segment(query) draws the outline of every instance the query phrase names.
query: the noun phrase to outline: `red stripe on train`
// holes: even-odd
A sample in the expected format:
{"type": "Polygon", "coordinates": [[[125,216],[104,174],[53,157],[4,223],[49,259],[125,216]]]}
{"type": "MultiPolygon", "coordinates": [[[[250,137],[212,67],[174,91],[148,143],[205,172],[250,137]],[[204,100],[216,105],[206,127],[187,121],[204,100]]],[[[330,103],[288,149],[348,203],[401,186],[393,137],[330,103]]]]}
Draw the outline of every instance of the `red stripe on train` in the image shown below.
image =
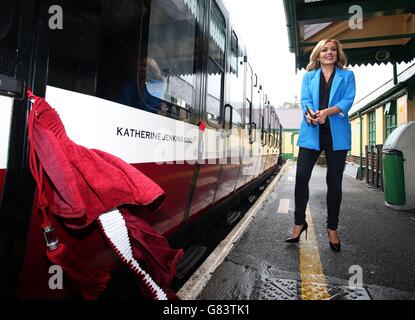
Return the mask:
{"type": "Polygon", "coordinates": [[[4,187],[4,183],[6,174],[6,169],[0,169],[0,198],[1,200],[1,196],[3,192],[4,187]]]}
{"type": "Polygon", "coordinates": [[[168,194],[161,206],[156,212],[143,214],[144,219],[151,224],[153,228],[162,234],[168,236],[175,232],[182,224],[186,207],[191,189],[191,185],[194,173],[195,166],[187,163],[174,163],[161,165],[154,163],[131,164],[136,168],[153,180],[168,194]]]}

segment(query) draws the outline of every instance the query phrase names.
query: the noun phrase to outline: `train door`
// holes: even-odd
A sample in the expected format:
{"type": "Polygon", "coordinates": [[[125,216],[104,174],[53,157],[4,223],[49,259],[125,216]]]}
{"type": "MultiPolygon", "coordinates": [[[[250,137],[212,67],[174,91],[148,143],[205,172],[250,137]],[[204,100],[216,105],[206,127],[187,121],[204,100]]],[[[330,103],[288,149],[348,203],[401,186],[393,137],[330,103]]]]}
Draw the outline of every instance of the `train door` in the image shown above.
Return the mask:
{"type": "Polygon", "coordinates": [[[275,158],[276,156],[275,163],[276,165],[279,164],[279,160],[282,159],[282,150],[281,146],[282,140],[281,130],[281,126],[279,118],[277,113],[275,110],[274,134],[275,138],[275,140],[274,147],[276,151],[275,150],[276,153],[275,158]]]}
{"type": "Polygon", "coordinates": [[[268,168],[271,168],[273,165],[272,158],[275,151],[273,146],[275,138],[273,134],[273,127],[274,113],[274,109],[270,104],[269,106],[269,110],[270,114],[269,119],[269,128],[268,137],[269,149],[268,164],[268,168]]]}
{"type": "Polygon", "coordinates": [[[246,176],[247,169],[250,165],[250,158],[249,156],[251,147],[249,131],[250,123],[249,112],[250,112],[252,96],[251,87],[252,80],[251,73],[248,74],[248,64],[246,60],[246,55],[245,48],[239,43],[237,63],[238,70],[234,75],[231,71],[231,77],[234,76],[234,81],[231,80],[230,89],[230,100],[232,104],[236,105],[235,112],[235,116],[233,122],[234,128],[240,132],[240,153],[241,161],[235,185],[235,190],[237,190],[244,185],[246,176]]]}
{"type": "Polygon", "coordinates": [[[249,183],[253,179],[255,171],[255,167],[256,163],[254,155],[254,146],[257,141],[257,121],[254,117],[253,103],[254,95],[254,87],[255,75],[253,71],[252,67],[249,62],[245,61],[246,76],[245,87],[245,103],[247,112],[246,117],[248,120],[246,124],[245,130],[245,135],[248,139],[244,140],[244,151],[243,158],[241,175],[244,180],[244,184],[249,183]]]}
{"type": "Polygon", "coordinates": [[[273,115],[274,110],[269,101],[268,102],[268,110],[269,114],[268,119],[267,139],[268,147],[267,166],[267,169],[270,169],[272,166],[272,158],[275,151],[273,147],[274,141],[274,137],[272,128],[273,128],[274,113],[273,115]]]}
{"type": "Polygon", "coordinates": [[[38,57],[37,70],[41,70],[44,65],[42,59],[42,51],[34,45],[39,37],[36,26],[36,11],[39,6],[38,1],[20,1],[6,0],[0,2],[0,298],[15,298],[17,285],[23,259],[28,225],[30,220],[33,194],[33,181],[27,169],[27,156],[28,144],[26,132],[26,125],[27,113],[30,107],[25,97],[25,91],[26,85],[40,90],[42,86],[41,77],[36,76],[32,58],[38,57]]]}
{"type": "Polygon", "coordinates": [[[223,159],[225,153],[227,137],[223,129],[225,121],[225,110],[224,106],[225,96],[226,55],[227,41],[228,15],[222,3],[214,0],[207,1],[208,9],[207,10],[209,19],[206,21],[203,51],[204,58],[203,61],[203,96],[200,108],[202,120],[206,127],[201,134],[201,152],[198,163],[198,174],[194,186],[191,204],[188,214],[188,222],[193,222],[195,218],[206,211],[213,205],[221,170],[220,159],[223,159]]]}
{"type": "MultiPolygon", "coordinates": [[[[77,144],[111,153],[129,163],[155,181],[166,192],[167,197],[156,214],[142,212],[143,217],[161,234],[170,236],[183,226],[197,160],[200,79],[199,40],[202,32],[205,1],[167,0],[135,1],[90,0],[86,1],[57,0],[40,2],[38,21],[39,34],[36,45],[37,50],[43,59],[45,68],[34,73],[44,79],[43,88],[33,87],[35,94],[43,96],[58,113],[70,138],[77,144]],[[49,14],[48,10],[52,5],[62,8],[63,29],[52,29],[48,27],[49,14]]],[[[41,231],[39,215],[35,211],[27,217],[30,222],[22,269],[17,269],[20,274],[19,298],[48,299],[72,298],[80,293],[65,285],[63,290],[52,290],[49,286],[49,265],[45,258],[45,242],[41,231]]],[[[99,229],[94,225],[80,233],[65,229],[64,225],[51,216],[60,241],[77,250],[81,260],[93,265],[114,263],[114,256],[99,229]],[[91,253],[91,244],[96,254],[91,253]]],[[[128,293],[128,283],[126,289],[116,293],[123,297],[128,293]]],[[[37,66],[41,61],[34,56],[32,63],[37,66]]]]}
{"type": "Polygon", "coordinates": [[[271,107],[270,132],[270,142],[271,152],[269,160],[269,167],[273,168],[276,164],[276,159],[278,142],[277,131],[277,118],[276,114],[275,109],[272,105],[271,107]]]}
{"type": "Polygon", "coordinates": [[[271,119],[270,114],[270,107],[267,95],[265,95],[264,106],[264,135],[265,135],[264,139],[265,149],[265,153],[263,157],[264,161],[264,166],[263,171],[265,171],[269,169],[269,160],[271,151],[270,142],[271,141],[270,136],[270,123],[271,119]]]}
{"type": "Polygon", "coordinates": [[[279,161],[281,157],[282,158],[283,151],[283,147],[285,143],[284,138],[284,129],[280,121],[279,123],[279,146],[280,154],[279,161]]]}
{"type": "Polygon", "coordinates": [[[253,117],[257,125],[256,134],[258,137],[257,141],[254,142],[253,147],[253,155],[255,159],[255,165],[254,178],[258,177],[262,171],[263,163],[262,154],[263,156],[263,137],[264,117],[263,94],[262,87],[263,86],[259,85],[257,74],[256,76],[256,81],[254,85],[253,96],[253,117]]]}
{"type": "Polygon", "coordinates": [[[268,139],[268,144],[269,152],[267,160],[267,169],[270,169],[272,166],[272,159],[274,152],[275,151],[273,147],[274,141],[274,137],[272,127],[273,129],[273,125],[274,113],[273,115],[274,110],[272,106],[269,103],[269,120],[268,139]]]}
{"type": "Polygon", "coordinates": [[[234,191],[241,164],[243,140],[244,139],[243,132],[244,96],[244,81],[243,52],[239,43],[239,39],[235,31],[231,30],[229,51],[228,58],[228,63],[225,112],[225,119],[224,134],[226,138],[225,150],[226,154],[223,157],[223,161],[220,178],[215,197],[215,202],[219,201],[234,191]]]}

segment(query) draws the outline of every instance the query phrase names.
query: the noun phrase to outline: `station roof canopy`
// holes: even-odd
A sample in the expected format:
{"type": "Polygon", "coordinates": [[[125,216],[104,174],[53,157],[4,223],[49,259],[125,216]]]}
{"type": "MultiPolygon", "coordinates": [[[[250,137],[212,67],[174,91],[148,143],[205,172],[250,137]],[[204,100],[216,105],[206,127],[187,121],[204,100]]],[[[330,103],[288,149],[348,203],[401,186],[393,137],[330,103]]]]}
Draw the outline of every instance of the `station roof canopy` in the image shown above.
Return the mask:
{"type": "Polygon", "coordinates": [[[284,4],[289,41],[289,50],[296,54],[296,68],[301,69],[307,66],[312,49],[320,40],[333,38],[340,40],[347,56],[349,65],[358,65],[377,64],[391,62],[408,62],[415,58],[415,0],[284,0],[284,4]],[[360,25],[358,17],[362,17],[360,25]]]}

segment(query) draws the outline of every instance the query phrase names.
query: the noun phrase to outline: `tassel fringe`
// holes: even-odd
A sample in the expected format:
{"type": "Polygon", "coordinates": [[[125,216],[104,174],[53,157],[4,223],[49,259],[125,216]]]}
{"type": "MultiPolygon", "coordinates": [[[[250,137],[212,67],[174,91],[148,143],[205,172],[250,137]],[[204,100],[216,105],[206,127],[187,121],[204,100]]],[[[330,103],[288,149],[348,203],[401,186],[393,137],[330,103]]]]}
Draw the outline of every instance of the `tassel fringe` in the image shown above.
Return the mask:
{"type": "Polygon", "coordinates": [[[126,224],[122,215],[118,209],[100,215],[98,219],[101,228],[110,244],[121,260],[128,265],[137,276],[143,281],[153,297],[158,300],[167,300],[167,295],[154,281],[149,274],[144,271],[140,266],[138,262],[134,257],[132,252],[131,245],[126,224]]]}

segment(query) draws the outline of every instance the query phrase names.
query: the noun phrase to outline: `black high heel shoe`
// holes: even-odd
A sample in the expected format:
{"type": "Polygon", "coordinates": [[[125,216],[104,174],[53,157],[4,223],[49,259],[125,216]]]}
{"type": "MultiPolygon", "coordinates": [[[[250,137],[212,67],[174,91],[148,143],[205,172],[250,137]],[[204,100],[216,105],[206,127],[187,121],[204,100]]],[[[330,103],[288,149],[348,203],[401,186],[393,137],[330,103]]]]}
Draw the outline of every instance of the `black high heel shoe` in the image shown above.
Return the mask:
{"type": "Polygon", "coordinates": [[[338,243],[334,243],[329,240],[329,244],[331,249],[332,250],[336,252],[339,252],[341,250],[341,246],[340,241],[338,243]]]}
{"type": "Polygon", "coordinates": [[[331,250],[336,251],[334,252],[339,252],[341,250],[341,246],[340,242],[335,244],[336,243],[333,243],[329,241],[330,246],[331,250]]]}
{"type": "Polygon", "coordinates": [[[298,236],[294,238],[291,237],[285,240],[286,243],[298,243],[300,239],[301,234],[305,231],[306,233],[306,240],[307,238],[307,233],[308,225],[306,221],[303,225],[301,230],[298,236]]]}

